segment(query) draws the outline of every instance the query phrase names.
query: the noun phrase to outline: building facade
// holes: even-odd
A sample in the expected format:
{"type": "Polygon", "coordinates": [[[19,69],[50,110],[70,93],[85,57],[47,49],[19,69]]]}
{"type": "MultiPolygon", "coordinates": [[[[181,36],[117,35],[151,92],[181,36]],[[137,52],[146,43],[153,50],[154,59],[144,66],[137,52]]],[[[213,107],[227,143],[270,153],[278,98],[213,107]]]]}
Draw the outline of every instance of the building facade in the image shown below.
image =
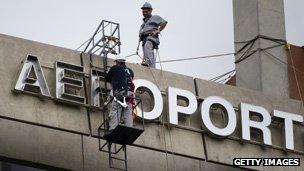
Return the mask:
{"type": "MultiPolygon", "coordinates": [[[[245,170],[249,169],[258,170],[303,170],[303,166],[233,166],[233,158],[299,158],[303,161],[304,148],[303,135],[303,123],[294,122],[293,126],[294,134],[294,149],[287,149],[285,144],[284,121],[275,121],[272,111],[278,110],[303,116],[304,112],[303,103],[297,100],[268,95],[254,90],[221,84],[168,72],[149,68],[134,64],[128,64],[135,73],[135,79],[144,79],[154,84],[161,92],[163,100],[163,109],[161,115],[155,119],[148,120],[145,125],[145,131],[131,146],[127,146],[127,152],[128,170],[245,170]],[[169,120],[170,116],[168,108],[167,92],[169,87],[185,90],[193,94],[197,100],[197,106],[201,106],[205,99],[212,96],[217,96],[226,100],[232,105],[236,115],[236,127],[232,134],[219,137],[206,128],[202,121],[201,108],[197,107],[193,114],[178,114],[178,124],[172,124],[169,120]],[[272,144],[266,146],[261,131],[251,130],[250,140],[246,140],[242,135],[242,119],[239,105],[242,103],[262,107],[268,111],[272,119],[270,127],[272,144]]],[[[26,169],[59,170],[110,170],[108,154],[100,151],[98,147],[98,128],[102,121],[102,115],[100,111],[91,109],[90,105],[73,105],[56,98],[56,68],[54,64],[58,61],[83,67],[85,72],[83,91],[79,95],[85,97],[86,104],[90,104],[90,68],[103,66],[100,56],[91,56],[91,62],[89,55],[81,54],[76,51],[4,35],[0,35],[1,78],[0,129],[0,157],[2,170],[12,170],[20,168],[26,169]],[[45,81],[50,93],[49,97],[26,93],[26,91],[16,91],[16,84],[25,61],[29,54],[35,56],[39,61],[45,81]]],[[[227,111],[215,106],[210,115],[212,123],[219,128],[224,128],[228,124],[227,111]]],[[[145,112],[153,109],[153,98],[143,94],[142,98],[145,112]]],[[[177,106],[187,106],[188,101],[178,97],[177,106]]],[[[108,59],[109,65],[113,65],[113,61],[108,59]]],[[[30,78],[39,78],[38,74],[30,78]]]]}

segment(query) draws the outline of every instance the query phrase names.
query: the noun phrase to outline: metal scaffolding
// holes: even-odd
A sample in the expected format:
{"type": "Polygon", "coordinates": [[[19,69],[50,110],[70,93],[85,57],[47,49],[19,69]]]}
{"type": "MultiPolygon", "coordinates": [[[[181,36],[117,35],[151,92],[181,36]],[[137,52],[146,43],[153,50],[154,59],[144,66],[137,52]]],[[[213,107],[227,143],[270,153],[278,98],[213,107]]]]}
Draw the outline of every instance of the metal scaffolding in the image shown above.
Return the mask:
{"type": "MultiPolygon", "coordinates": [[[[114,169],[121,170],[127,170],[127,145],[131,145],[144,131],[144,119],[142,119],[142,122],[135,126],[130,127],[126,126],[119,121],[120,117],[118,115],[117,117],[119,125],[111,132],[109,130],[109,105],[113,102],[114,97],[109,97],[110,91],[107,87],[105,79],[108,69],[108,54],[119,54],[121,42],[120,41],[120,35],[119,24],[111,21],[102,20],[102,21],[97,28],[92,37],[82,44],[77,50],[85,46],[85,48],[81,51],[90,55],[91,66],[92,68],[91,75],[94,79],[92,86],[95,83],[97,92],[102,96],[103,105],[99,100],[95,102],[97,106],[103,106],[101,111],[103,116],[102,124],[98,127],[99,149],[100,151],[108,153],[109,157],[109,167],[114,169]],[[92,66],[92,55],[97,55],[101,57],[103,67],[97,66],[92,66]],[[100,84],[101,80],[105,85],[100,84]]],[[[142,102],[140,98],[133,97],[132,101],[136,102],[133,108],[135,108],[140,104],[142,109],[142,102]]],[[[142,118],[144,118],[142,110],[141,109],[142,118]]]]}
{"type": "Polygon", "coordinates": [[[97,28],[92,37],[88,40],[83,52],[90,54],[93,54],[105,57],[110,53],[113,54],[119,54],[120,52],[120,44],[121,46],[120,37],[120,33],[119,24],[117,23],[105,20],[102,20],[102,21],[97,28]]]}

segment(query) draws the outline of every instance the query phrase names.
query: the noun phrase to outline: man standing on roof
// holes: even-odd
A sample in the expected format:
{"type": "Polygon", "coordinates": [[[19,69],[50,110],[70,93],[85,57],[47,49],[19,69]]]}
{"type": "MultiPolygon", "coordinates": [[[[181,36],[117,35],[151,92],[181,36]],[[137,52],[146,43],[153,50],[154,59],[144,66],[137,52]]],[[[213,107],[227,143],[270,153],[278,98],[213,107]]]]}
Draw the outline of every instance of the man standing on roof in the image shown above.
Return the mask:
{"type": "Polygon", "coordinates": [[[155,64],[156,60],[154,54],[154,49],[158,49],[158,45],[160,44],[159,39],[159,35],[162,30],[166,27],[167,23],[168,22],[161,17],[157,15],[152,15],[152,11],[153,9],[151,4],[147,2],[140,8],[142,9],[142,13],[144,17],[143,19],[143,23],[140,28],[139,37],[142,42],[143,50],[143,60],[142,65],[155,68],[155,64]]]}
{"type": "Polygon", "coordinates": [[[132,81],[134,77],[134,74],[132,70],[125,65],[126,60],[124,55],[117,55],[115,60],[116,64],[116,65],[112,66],[106,76],[106,81],[111,83],[114,98],[111,107],[109,117],[109,133],[114,130],[117,125],[118,125],[121,114],[123,114],[124,120],[124,125],[130,127],[134,126],[133,125],[132,114],[132,99],[135,86],[134,85],[132,81]]]}

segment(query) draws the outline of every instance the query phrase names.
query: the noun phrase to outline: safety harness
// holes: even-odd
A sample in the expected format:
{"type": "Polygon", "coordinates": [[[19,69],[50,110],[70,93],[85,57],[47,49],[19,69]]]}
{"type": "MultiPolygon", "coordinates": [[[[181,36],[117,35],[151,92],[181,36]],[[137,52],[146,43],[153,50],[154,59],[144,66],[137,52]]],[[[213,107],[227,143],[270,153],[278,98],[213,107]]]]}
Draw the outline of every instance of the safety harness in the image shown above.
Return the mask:
{"type": "Polygon", "coordinates": [[[134,91],[135,87],[130,71],[127,67],[124,68],[125,72],[125,85],[127,85],[126,87],[122,87],[114,92],[113,91],[114,101],[115,101],[120,104],[123,108],[126,108],[128,106],[127,103],[132,103],[134,95],[134,91]]]}

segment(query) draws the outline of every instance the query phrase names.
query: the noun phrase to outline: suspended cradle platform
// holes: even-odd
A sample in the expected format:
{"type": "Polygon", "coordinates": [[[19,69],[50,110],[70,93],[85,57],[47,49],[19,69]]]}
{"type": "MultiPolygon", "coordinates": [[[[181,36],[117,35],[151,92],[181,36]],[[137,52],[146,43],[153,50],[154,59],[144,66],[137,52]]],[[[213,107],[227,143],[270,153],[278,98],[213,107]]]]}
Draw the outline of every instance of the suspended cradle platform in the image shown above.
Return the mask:
{"type": "Polygon", "coordinates": [[[124,144],[129,145],[133,144],[133,143],[144,131],[143,129],[133,128],[135,127],[130,127],[119,124],[114,130],[109,133],[104,135],[104,137],[107,141],[118,144],[124,144]]]}

